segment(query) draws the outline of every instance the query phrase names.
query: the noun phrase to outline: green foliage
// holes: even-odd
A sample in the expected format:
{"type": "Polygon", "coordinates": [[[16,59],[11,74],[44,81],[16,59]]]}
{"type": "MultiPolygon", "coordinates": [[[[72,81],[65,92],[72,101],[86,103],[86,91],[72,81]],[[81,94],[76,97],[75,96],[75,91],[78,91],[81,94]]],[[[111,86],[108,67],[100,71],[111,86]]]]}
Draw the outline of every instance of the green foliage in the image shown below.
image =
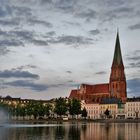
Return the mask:
{"type": "Polygon", "coordinates": [[[108,118],[109,118],[110,112],[107,108],[106,111],[104,113],[107,117],[108,118]]]}
{"type": "Polygon", "coordinates": [[[68,111],[66,100],[67,99],[63,98],[59,97],[61,98],[56,99],[55,103],[55,107],[54,112],[61,117],[62,115],[66,115],[67,109],[68,111]]]}
{"type": "Polygon", "coordinates": [[[86,118],[87,116],[87,111],[85,107],[81,112],[82,116],[82,117],[86,118]]]}
{"type": "Polygon", "coordinates": [[[69,101],[69,111],[70,115],[73,115],[71,116],[76,115],[82,114],[81,113],[81,105],[80,101],[76,99],[73,99],[69,101]]]}
{"type": "Polygon", "coordinates": [[[50,104],[46,104],[44,107],[44,112],[46,116],[49,116],[52,109],[52,106],[50,104]]]}
{"type": "Polygon", "coordinates": [[[10,104],[10,105],[4,103],[0,103],[0,108],[1,108],[6,111],[4,112],[8,112],[9,115],[14,116],[23,116],[21,117],[29,116],[33,115],[35,119],[38,117],[43,117],[44,115],[49,116],[50,114],[50,110],[51,112],[52,106],[49,104],[45,104],[45,106],[42,102],[38,102],[32,101],[30,102],[29,102],[25,104],[18,103],[17,105],[10,104]]]}

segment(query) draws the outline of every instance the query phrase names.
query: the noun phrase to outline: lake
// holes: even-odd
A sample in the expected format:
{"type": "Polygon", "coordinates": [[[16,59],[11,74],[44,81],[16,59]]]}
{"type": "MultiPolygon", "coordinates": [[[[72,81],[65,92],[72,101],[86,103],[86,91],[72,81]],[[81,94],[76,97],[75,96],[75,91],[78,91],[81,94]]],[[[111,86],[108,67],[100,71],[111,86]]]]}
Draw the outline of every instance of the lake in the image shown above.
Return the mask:
{"type": "Polygon", "coordinates": [[[34,124],[29,123],[8,124],[1,124],[0,127],[0,140],[140,140],[140,123],[102,123],[84,122],[65,122],[61,123],[44,123],[40,124],[38,123],[34,124]]]}

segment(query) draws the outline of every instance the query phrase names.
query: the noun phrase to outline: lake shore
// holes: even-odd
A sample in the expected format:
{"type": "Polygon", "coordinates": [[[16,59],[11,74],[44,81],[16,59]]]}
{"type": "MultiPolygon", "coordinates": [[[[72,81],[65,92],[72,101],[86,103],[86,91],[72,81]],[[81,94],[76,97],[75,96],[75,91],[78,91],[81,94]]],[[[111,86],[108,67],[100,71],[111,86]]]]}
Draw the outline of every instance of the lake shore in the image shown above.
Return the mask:
{"type": "Polygon", "coordinates": [[[33,119],[35,120],[9,120],[5,122],[10,123],[33,123],[35,124],[40,123],[44,124],[42,123],[56,123],[71,122],[83,122],[87,123],[85,122],[89,123],[87,122],[100,123],[140,123],[140,119],[99,119],[95,120],[89,119],[71,119],[67,120],[57,119],[49,119],[41,120],[37,120],[33,119]]]}

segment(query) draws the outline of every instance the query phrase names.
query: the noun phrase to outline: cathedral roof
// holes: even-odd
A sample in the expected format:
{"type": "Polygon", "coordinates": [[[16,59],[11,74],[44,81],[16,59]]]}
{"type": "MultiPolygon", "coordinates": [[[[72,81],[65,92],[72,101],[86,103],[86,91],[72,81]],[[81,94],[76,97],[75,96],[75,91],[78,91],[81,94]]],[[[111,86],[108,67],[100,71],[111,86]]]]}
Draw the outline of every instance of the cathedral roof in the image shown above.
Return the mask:
{"type": "Polygon", "coordinates": [[[71,92],[69,98],[74,98],[78,97],[78,93],[77,95],[78,91],[77,89],[73,89],[75,90],[71,90],[71,92]]]}
{"type": "Polygon", "coordinates": [[[117,32],[116,42],[115,47],[114,56],[113,61],[113,65],[123,65],[123,63],[121,51],[119,37],[119,33],[117,32]]]}
{"type": "Polygon", "coordinates": [[[94,85],[82,84],[84,85],[86,89],[86,93],[89,94],[102,93],[109,93],[109,84],[107,83],[103,83],[105,84],[98,84],[94,85]]]}

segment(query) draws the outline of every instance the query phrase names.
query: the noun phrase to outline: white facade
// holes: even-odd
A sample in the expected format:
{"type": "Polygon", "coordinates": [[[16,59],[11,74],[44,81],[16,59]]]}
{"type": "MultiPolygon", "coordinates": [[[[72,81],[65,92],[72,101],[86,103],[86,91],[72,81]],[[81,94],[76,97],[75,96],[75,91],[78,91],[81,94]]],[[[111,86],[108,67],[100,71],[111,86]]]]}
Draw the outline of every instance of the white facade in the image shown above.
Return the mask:
{"type": "Polygon", "coordinates": [[[116,118],[125,119],[123,118],[129,119],[133,119],[140,118],[140,101],[128,101],[124,104],[95,104],[97,103],[85,104],[86,103],[82,104],[83,109],[85,107],[87,111],[88,115],[87,114],[88,118],[93,119],[98,119],[105,118],[105,114],[104,113],[106,110],[107,108],[110,112],[110,116],[115,119],[116,118]]]}
{"type": "Polygon", "coordinates": [[[100,114],[101,118],[105,118],[105,116],[104,112],[108,109],[110,112],[110,116],[112,116],[112,118],[116,118],[116,115],[118,111],[118,104],[100,104],[100,114]]]}
{"type": "Polygon", "coordinates": [[[129,101],[131,102],[126,102],[125,106],[126,118],[134,118],[132,119],[136,118],[140,118],[140,101],[129,101]]]}
{"type": "Polygon", "coordinates": [[[100,105],[98,104],[85,104],[84,107],[86,108],[88,115],[87,113],[88,118],[93,119],[99,119],[100,117],[100,105]]]}

